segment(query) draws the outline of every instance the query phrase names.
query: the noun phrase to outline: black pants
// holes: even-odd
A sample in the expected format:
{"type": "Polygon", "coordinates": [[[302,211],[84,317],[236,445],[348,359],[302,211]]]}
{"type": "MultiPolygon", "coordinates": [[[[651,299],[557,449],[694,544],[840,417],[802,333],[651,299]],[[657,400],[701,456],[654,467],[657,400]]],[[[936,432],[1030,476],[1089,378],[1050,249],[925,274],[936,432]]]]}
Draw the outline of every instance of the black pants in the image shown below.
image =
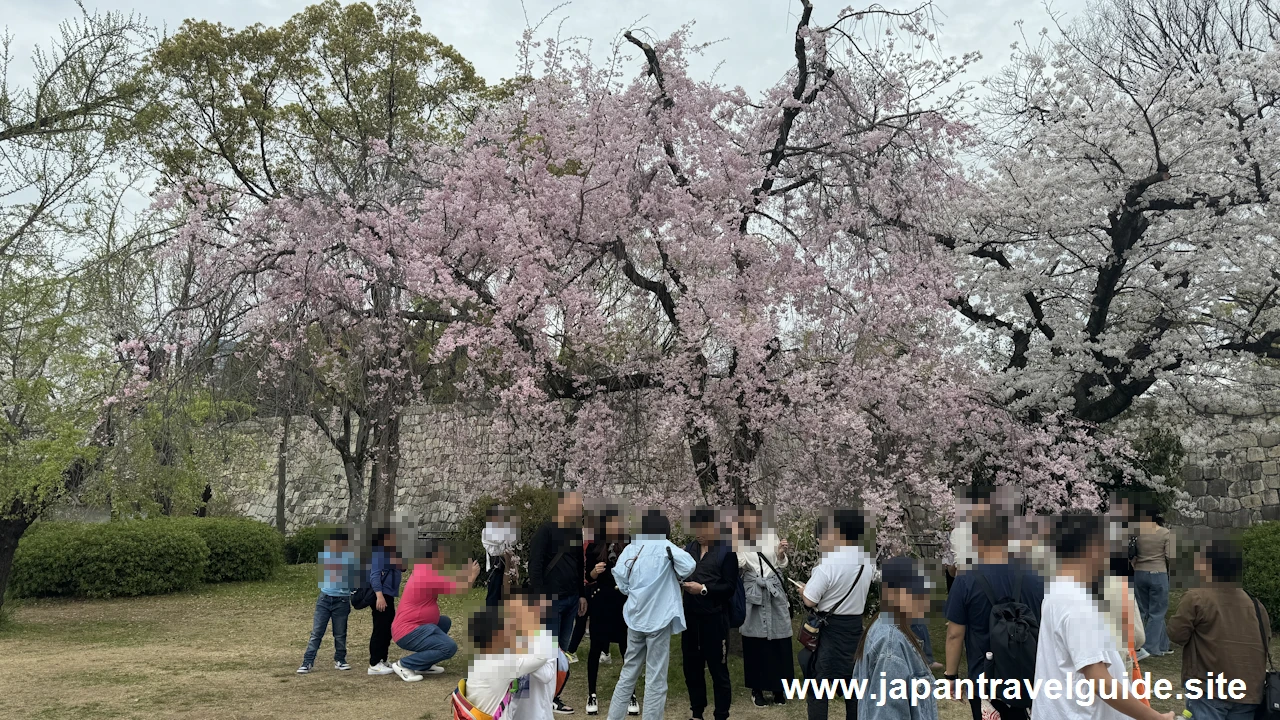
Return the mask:
{"type": "MultiPolygon", "coordinates": [[[[1029,720],[1029,709],[1013,708],[1008,705],[1004,702],[999,700],[989,700],[995,710],[999,713],[1001,720],[1029,720]]],[[[982,720],[981,699],[970,699],[970,703],[973,720],[982,720]]]]}
{"type": "MultiPolygon", "coordinates": [[[[805,669],[805,677],[817,680],[828,679],[847,679],[853,676],[853,656],[859,643],[863,630],[862,615],[831,615],[821,632],[818,650],[809,667],[805,669]]],[[[807,715],[810,720],[827,720],[830,700],[816,699],[811,696],[807,700],[807,715]]],[[[851,697],[845,701],[847,720],[857,720],[857,700],[851,697]]]]}
{"type": "MultiPolygon", "coordinates": [[[[601,653],[607,653],[612,642],[603,632],[598,632],[592,635],[589,645],[589,655],[587,663],[589,694],[596,694],[601,653]]],[[[616,639],[616,643],[620,649],[619,663],[625,658],[627,644],[624,636],[616,639]]]]}
{"type": "Polygon", "coordinates": [[[503,580],[506,569],[505,560],[502,556],[496,556],[491,562],[491,568],[486,581],[486,607],[497,607],[503,604],[503,580]]]}
{"type": "Polygon", "coordinates": [[[576,653],[585,635],[590,619],[590,614],[576,617],[573,632],[567,652],[571,654],[576,653]]]}
{"type": "Polygon", "coordinates": [[[387,607],[385,611],[378,611],[376,605],[371,606],[372,614],[372,630],[369,643],[370,667],[388,659],[388,652],[392,637],[391,629],[395,614],[395,597],[384,595],[387,607]]]}
{"type": "Polygon", "coordinates": [[[732,688],[727,661],[727,646],[729,626],[727,614],[720,613],[711,615],[700,615],[690,614],[687,620],[687,628],[681,635],[682,654],[684,675],[688,691],[692,716],[701,718],[707,703],[707,694],[704,667],[710,672],[714,695],[714,720],[724,720],[729,717],[732,695],[732,688]]]}

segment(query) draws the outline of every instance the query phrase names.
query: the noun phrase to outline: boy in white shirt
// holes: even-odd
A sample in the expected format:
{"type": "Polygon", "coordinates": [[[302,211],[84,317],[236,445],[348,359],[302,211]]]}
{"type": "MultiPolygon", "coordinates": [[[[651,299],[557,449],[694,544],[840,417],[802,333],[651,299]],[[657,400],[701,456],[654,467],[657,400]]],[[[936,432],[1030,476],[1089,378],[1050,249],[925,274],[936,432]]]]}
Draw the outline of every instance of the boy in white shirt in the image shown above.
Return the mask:
{"type": "Polygon", "coordinates": [[[477,650],[470,667],[466,683],[466,699],[483,713],[491,716],[497,711],[514,680],[538,671],[552,658],[538,654],[536,647],[521,648],[523,638],[527,638],[540,628],[535,615],[531,621],[528,613],[504,618],[499,608],[486,608],[472,616],[469,626],[469,634],[477,650]]]}
{"type": "Polygon", "coordinates": [[[1122,693],[1112,681],[1127,682],[1125,666],[1099,605],[1099,595],[1109,564],[1109,546],[1104,518],[1089,514],[1067,514],[1054,519],[1052,538],[1058,561],[1058,571],[1043,600],[1036,658],[1035,682],[1041,683],[1041,690],[1031,709],[1031,720],[1124,720],[1125,716],[1139,720],[1172,720],[1173,713],[1159,713],[1129,693],[1122,693]],[[1065,692],[1068,682],[1071,686],[1071,697],[1065,692]],[[1081,701],[1085,697],[1093,699],[1088,705],[1081,701]]]}

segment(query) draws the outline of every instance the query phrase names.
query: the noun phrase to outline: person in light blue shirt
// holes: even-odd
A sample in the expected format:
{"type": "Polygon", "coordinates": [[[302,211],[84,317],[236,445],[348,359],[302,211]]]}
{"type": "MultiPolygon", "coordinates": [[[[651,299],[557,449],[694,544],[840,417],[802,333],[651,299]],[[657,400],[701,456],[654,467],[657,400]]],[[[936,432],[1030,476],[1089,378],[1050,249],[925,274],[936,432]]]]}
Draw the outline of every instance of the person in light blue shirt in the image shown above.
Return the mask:
{"type": "Polygon", "coordinates": [[[621,720],[625,717],[643,664],[645,668],[646,685],[643,701],[643,720],[659,720],[664,717],[671,635],[685,631],[685,622],[680,583],[694,571],[695,562],[691,555],[669,541],[670,521],[657,510],[649,510],[642,519],[641,532],[619,557],[613,575],[619,590],[627,597],[623,609],[623,615],[628,629],[627,646],[623,667],[609,706],[608,720],[621,720]]]}
{"type": "Polygon", "coordinates": [[[320,592],[316,603],[311,634],[298,674],[306,674],[312,671],[319,647],[328,626],[332,624],[335,650],[334,665],[335,670],[350,670],[350,665],[346,661],[346,641],[348,620],[351,608],[350,599],[357,568],[357,558],[348,548],[348,534],[342,531],[336,531],[326,541],[325,550],[317,554],[321,575],[318,584],[320,592]]]}

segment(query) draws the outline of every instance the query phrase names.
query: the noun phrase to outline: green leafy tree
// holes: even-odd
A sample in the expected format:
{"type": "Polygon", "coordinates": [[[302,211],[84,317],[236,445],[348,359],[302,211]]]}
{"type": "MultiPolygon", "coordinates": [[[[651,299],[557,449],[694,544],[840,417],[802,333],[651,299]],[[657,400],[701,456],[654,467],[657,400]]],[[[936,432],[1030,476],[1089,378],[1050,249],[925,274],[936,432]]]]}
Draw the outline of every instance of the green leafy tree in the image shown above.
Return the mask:
{"type": "Polygon", "coordinates": [[[19,538],[49,506],[79,488],[93,473],[101,448],[109,444],[114,413],[103,410],[103,400],[121,370],[111,350],[111,341],[91,322],[99,300],[86,276],[101,256],[103,235],[120,236],[110,222],[118,216],[124,185],[109,178],[140,94],[139,71],[147,43],[147,28],[137,17],[115,14],[90,14],[81,7],[81,15],[63,24],[51,44],[32,53],[33,74],[23,82],[11,81],[10,35],[4,35],[0,50],[0,239],[0,599],[1,603],[19,538]]]}

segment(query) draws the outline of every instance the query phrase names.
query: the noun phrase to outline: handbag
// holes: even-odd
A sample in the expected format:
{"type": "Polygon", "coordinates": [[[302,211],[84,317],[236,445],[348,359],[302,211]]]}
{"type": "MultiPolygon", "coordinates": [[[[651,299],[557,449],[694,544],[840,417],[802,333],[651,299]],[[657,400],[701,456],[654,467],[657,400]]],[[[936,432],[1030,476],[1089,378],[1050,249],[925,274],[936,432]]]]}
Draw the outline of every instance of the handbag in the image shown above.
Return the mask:
{"type": "Polygon", "coordinates": [[[811,611],[801,628],[799,640],[803,647],[816,655],[820,641],[822,629],[827,625],[829,617],[833,611],[841,605],[852,594],[865,570],[865,564],[859,568],[855,579],[846,593],[840,600],[832,606],[832,611],[820,612],[815,609],[811,611]]]}
{"type": "MultiPolygon", "coordinates": [[[[351,597],[351,604],[354,609],[364,609],[373,606],[376,601],[376,593],[371,586],[364,585],[354,591],[351,597]]],[[[380,571],[380,582],[385,582],[389,569],[384,569],[380,571]]]]}
{"type": "Polygon", "coordinates": [[[1269,642],[1269,635],[1263,623],[1260,608],[1259,601],[1251,595],[1249,596],[1254,605],[1264,649],[1266,664],[1262,699],[1255,716],[1259,720],[1277,720],[1280,716],[1280,672],[1276,671],[1270,655],[1269,642]]]}

